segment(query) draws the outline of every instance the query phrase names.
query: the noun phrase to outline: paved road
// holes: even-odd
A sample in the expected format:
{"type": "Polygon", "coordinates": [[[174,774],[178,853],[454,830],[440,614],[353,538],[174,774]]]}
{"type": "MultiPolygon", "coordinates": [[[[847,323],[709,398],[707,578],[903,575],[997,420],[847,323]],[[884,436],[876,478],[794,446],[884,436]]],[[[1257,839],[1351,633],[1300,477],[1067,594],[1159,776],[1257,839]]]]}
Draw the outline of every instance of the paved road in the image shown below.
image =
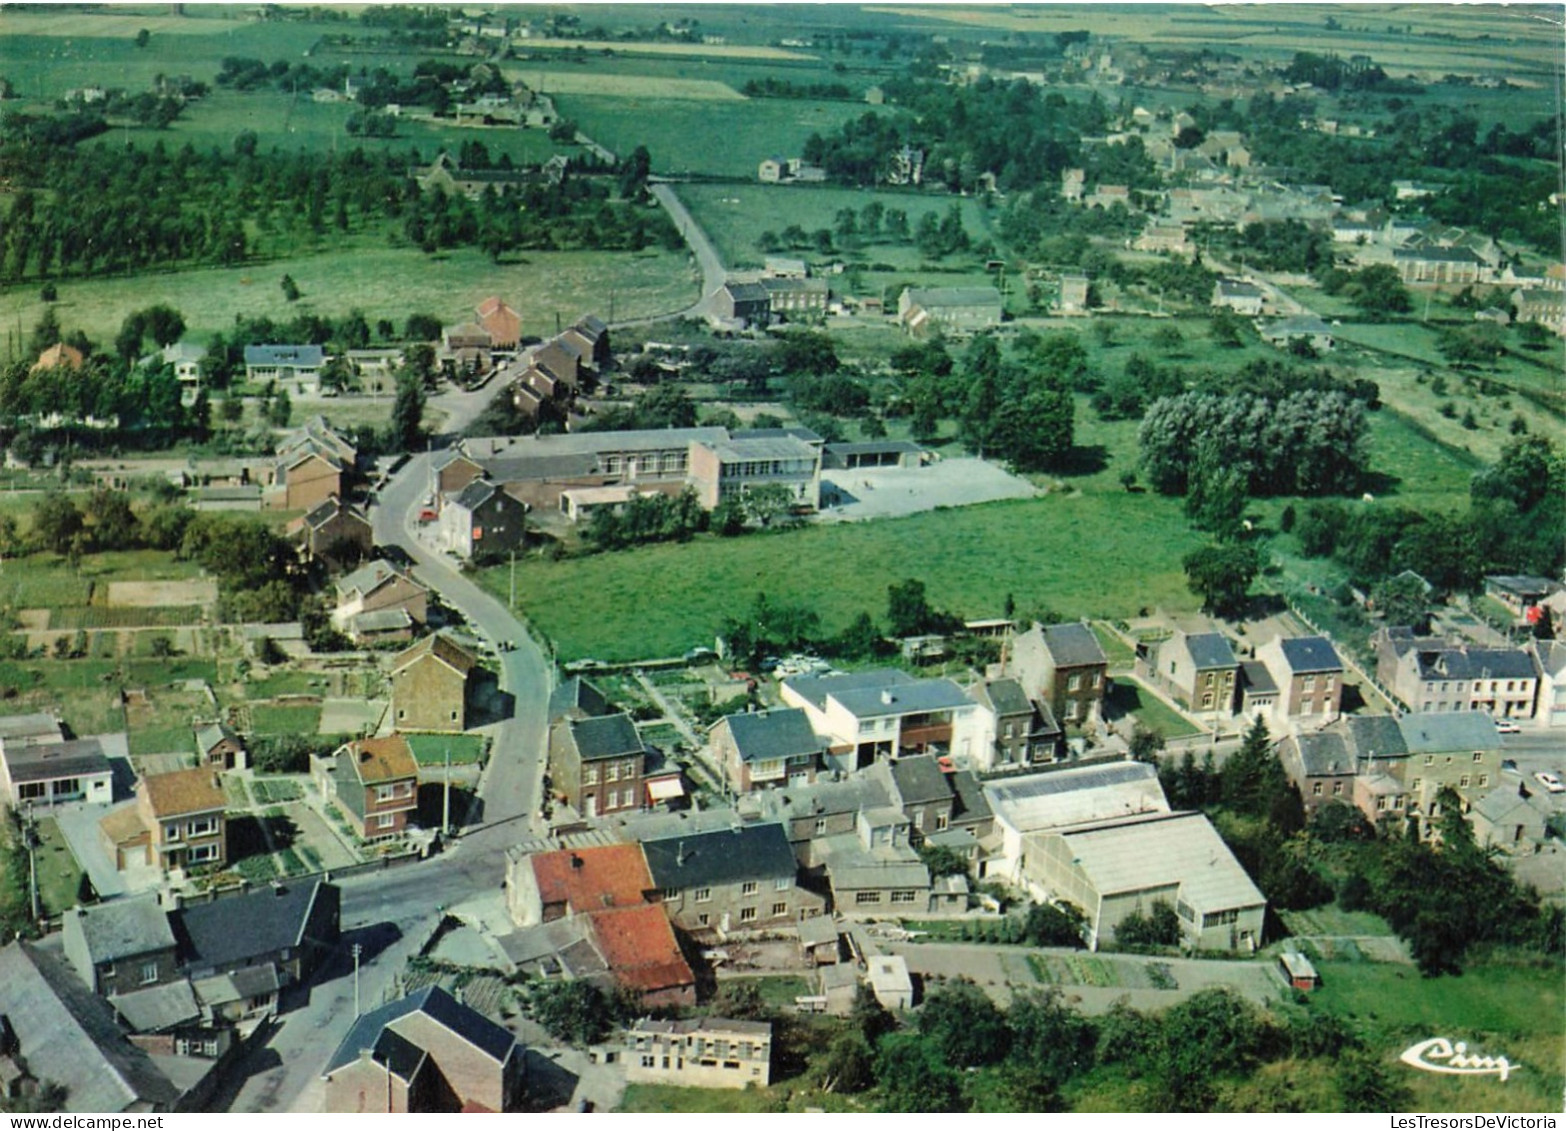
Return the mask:
{"type": "Polygon", "coordinates": [[[683,314],[698,316],[709,312],[709,298],[724,284],[727,273],[721,258],[701,227],[693,218],[668,183],[649,180],[649,190],[668,213],[695,256],[703,274],[702,299],[683,314]]]}
{"type": "Polygon", "coordinates": [[[280,1029],[266,1046],[248,1057],[237,1094],[219,1099],[229,1110],[251,1112],[317,1110],[320,1069],[355,1020],[352,965],[346,951],[355,943],[361,944],[360,1002],[367,1011],[396,990],[395,977],[430,934],[443,910],[471,899],[497,893],[503,881],[506,849],[533,833],[545,753],[545,716],[552,671],[547,658],[505,606],[459,573],[447,559],[419,541],[408,521],[429,491],[430,456],[412,458],[382,490],[371,515],[378,545],[400,547],[416,562],[415,574],[489,641],[514,641],[515,649],[501,652],[500,689],[514,698],[512,715],[493,726],[491,758],[480,787],[483,806],[480,822],[443,854],[422,863],[341,880],[344,950],[309,989],[308,1000],[284,1015],[280,1029]]]}

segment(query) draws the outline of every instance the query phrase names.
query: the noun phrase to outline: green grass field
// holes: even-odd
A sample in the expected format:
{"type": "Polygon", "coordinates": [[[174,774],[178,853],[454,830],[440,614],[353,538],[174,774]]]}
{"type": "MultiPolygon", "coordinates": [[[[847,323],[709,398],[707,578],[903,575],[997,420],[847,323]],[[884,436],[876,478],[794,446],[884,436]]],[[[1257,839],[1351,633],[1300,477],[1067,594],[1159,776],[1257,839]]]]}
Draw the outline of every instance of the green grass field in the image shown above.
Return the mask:
{"type": "Polygon", "coordinates": [[[456,735],[448,736],[428,734],[407,736],[410,749],[420,765],[443,766],[449,750],[451,766],[475,764],[483,757],[486,741],[481,735],[456,735]]]}
{"type": "Polygon", "coordinates": [[[40,902],[46,915],[55,915],[77,905],[82,871],[56,821],[50,817],[38,822],[39,845],[35,850],[35,856],[40,902]]]}
{"type": "MultiPolygon", "coordinates": [[[[310,255],[229,269],[211,269],[59,283],[58,315],[66,330],[83,329],[93,341],[111,342],[126,315],[157,300],[182,311],[192,338],[203,339],[232,327],[235,315],[285,320],[307,311],[335,318],[361,309],[371,323],[386,317],[400,328],[411,312],[428,312],[448,323],[472,317],[472,309],[488,295],[500,294],[522,315],[524,334],[552,335],[557,314],[566,325],[588,311],[622,320],[681,310],[699,297],[699,280],[691,276],[685,255],[651,250],[633,255],[610,252],[537,252],[496,265],[480,252],[466,248],[431,257],[415,249],[366,246],[348,252],[310,255]],[[279,284],[284,273],[292,276],[304,295],[296,304],[285,301],[279,284]]],[[[0,297],[0,322],[33,326],[44,311],[36,288],[14,289],[0,297]]]]}
{"type": "Polygon", "coordinates": [[[679,175],[694,173],[754,179],[760,162],[771,155],[796,156],[811,133],[828,134],[843,122],[864,112],[866,107],[859,103],[761,99],[737,102],[577,94],[563,94],[555,100],[560,115],[576,121],[587,136],[622,156],[638,145],[647,146],[655,173],[679,175]]]}
{"type": "MultiPolygon", "coordinates": [[[[561,657],[618,660],[674,655],[710,641],[724,616],[748,610],[756,593],[808,605],[819,613],[826,632],[838,631],[861,611],[884,616],[887,584],[907,576],[924,580],[933,605],[968,616],[998,615],[1008,592],[1022,610],[1043,606],[1083,614],[1123,618],[1150,604],[1186,611],[1195,607],[1178,560],[1199,539],[1187,527],[1177,501],[1122,493],[1118,496],[1075,494],[951,510],[874,523],[813,527],[786,533],[652,547],[573,560],[518,563],[519,605],[540,631],[555,641],[561,657]]],[[[484,583],[498,595],[506,592],[506,570],[484,573],[484,583]]]]}
{"type": "Polygon", "coordinates": [[[1495,961],[1472,964],[1462,976],[1424,979],[1411,967],[1391,964],[1326,962],[1319,965],[1323,985],[1309,996],[1311,1008],[1343,1017],[1358,1029],[1372,1050],[1384,1053],[1389,1063],[1412,1043],[1437,1036],[1467,1041],[1475,1053],[1504,1056],[1521,1067],[1504,1083],[1493,1077],[1444,1078],[1397,1065],[1391,1071],[1414,1092],[1416,1111],[1558,1111],[1565,1078],[1562,1072],[1562,1020],[1566,997],[1558,963],[1523,964],[1495,961]]]}
{"type": "MultiPolygon", "coordinates": [[[[872,201],[907,212],[911,231],[926,212],[940,219],[953,202],[961,207],[964,226],[974,243],[990,238],[989,216],[977,200],[916,192],[870,191],[822,186],[756,185],[684,185],[679,188],[680,198],[720,252],[727,267],[760,266],[765,256],[756,243],[764,231],[776,233],[794,223],[808,232],[833,227],[836,214],[846,207],[857,214],[872,201]]],[[[900,270],[915,271],[923,259],[915,246],[876,241],[859,247],[840,248],[833,257],[868,263],[885,263],[900,270]]],[[[971,256],[952,256],[951,266],[971,265],[982,268],[971,256]]],[[[783,251],[772,254],[818,258],[814,252],[783,251]]]]}
{"type": "Polygon", "coordinates": [[[264,734],[296,734],[314,736],[319,729],[321,712],[320,706],[296,706],[256,705],[251,707],[251,727],[254,732],[264,734]]]}
{"type": "Polygon", "coordinates": [[[1176,738],[1200,733],[1197,728],[1131,677],[1123,675],[1115,677],[1112,695],[1115,709],[1133,715],[1143,726],[1168,738],[1176,738]]]}

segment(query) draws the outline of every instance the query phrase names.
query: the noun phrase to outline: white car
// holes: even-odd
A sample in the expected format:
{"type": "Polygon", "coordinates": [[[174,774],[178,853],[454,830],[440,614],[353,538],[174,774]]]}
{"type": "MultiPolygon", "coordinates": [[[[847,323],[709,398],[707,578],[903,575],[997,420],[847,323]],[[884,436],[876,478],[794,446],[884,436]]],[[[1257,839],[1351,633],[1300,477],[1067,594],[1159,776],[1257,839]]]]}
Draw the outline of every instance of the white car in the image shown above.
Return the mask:
{"type": "Polygon", "coordinates": [[[1521,733],[1521,728],[1516,722],[1510,719],[1497,719],[1495,722],[1495,727],[1498,733],[1504,735],[1513,735],[1521,733]]]}
{"type": "Polygon", "coordinates": [[[1535,779],[1547,790],[1552,793],[1566,792],[1566,786],[1557,775],[1549,771],[1539,771],[1534,774],[1535,779]]]}

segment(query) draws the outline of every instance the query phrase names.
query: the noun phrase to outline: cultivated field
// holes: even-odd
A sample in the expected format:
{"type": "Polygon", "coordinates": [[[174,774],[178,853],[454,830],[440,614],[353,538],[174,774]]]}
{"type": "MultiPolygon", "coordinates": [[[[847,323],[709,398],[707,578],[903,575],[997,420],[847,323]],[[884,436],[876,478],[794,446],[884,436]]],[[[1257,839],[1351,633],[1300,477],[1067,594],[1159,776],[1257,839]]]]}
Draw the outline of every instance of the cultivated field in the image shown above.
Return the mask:
{"type": "MultiPolygon", "coordinates": [[[[699,297],[699,281],[692,275],[685,254],[649,250],[633,255],[616,252],[530,252],[497,265],[476,249],[458,249],[432,256],[416,250],[369,246],[350,251],[292,258],[240,267],[59,283],[58,315],[66,330],[81,328],[96,342],[110,342],[127,314],[159,301],[181,310],[194,338],[231,328],[235,315],[286,320],[305,310],[336,318],[361,309],[371,323],[387,317],[400,327],[410,312],[428,312],[448,322],[464,319],[487,296],[500,293],[523,317],[524,334],[553,334],[557,315],[566,324],[588,311],[623,321],[681,310],[699,297]],[[284,274],[293,276],[304,296],[295,304],[285,301],[279,283],[284,274]]],[[[36,287],[0,295],[0,325],[32,327],[44,312],[36,287]]]]}
{"type": "Polygon", "coordinates": [[[720,44],[716,45],[687,43],[606,41],[574,39],[529,39],[524,46],[525,50],[560,51],[580,49],[587,52],[633,53],[657,56],[704,57],[719,59],[791,60],[809,61],[810,55],[768,46],[737,44],[720,44]]]}
{"type": "Polygon", "coordinates": [[[706,79],[686,79],[634,74],[608,74],[593,70],[545,70],[531,67],[505,68],[503,72],[508,79],[524,82],[529,89],[550,94],[595,94],[612,97],[646,97],[698,101],[744,101],[744,96],[725,83],[706,79]]]}

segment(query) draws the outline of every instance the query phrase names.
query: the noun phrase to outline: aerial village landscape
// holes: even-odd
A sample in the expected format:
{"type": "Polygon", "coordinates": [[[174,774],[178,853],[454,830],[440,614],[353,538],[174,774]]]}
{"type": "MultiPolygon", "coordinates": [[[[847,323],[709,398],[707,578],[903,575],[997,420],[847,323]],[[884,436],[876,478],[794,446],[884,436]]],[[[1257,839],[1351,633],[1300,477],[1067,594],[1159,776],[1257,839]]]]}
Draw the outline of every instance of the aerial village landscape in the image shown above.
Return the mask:
{"type": "Polygon", "coordinates": [[[0,1112],[1559,1112],[1566,1081],[1566,297],[1560,5],[173,5],[10,4],[0,20],[0,1112]]]}

